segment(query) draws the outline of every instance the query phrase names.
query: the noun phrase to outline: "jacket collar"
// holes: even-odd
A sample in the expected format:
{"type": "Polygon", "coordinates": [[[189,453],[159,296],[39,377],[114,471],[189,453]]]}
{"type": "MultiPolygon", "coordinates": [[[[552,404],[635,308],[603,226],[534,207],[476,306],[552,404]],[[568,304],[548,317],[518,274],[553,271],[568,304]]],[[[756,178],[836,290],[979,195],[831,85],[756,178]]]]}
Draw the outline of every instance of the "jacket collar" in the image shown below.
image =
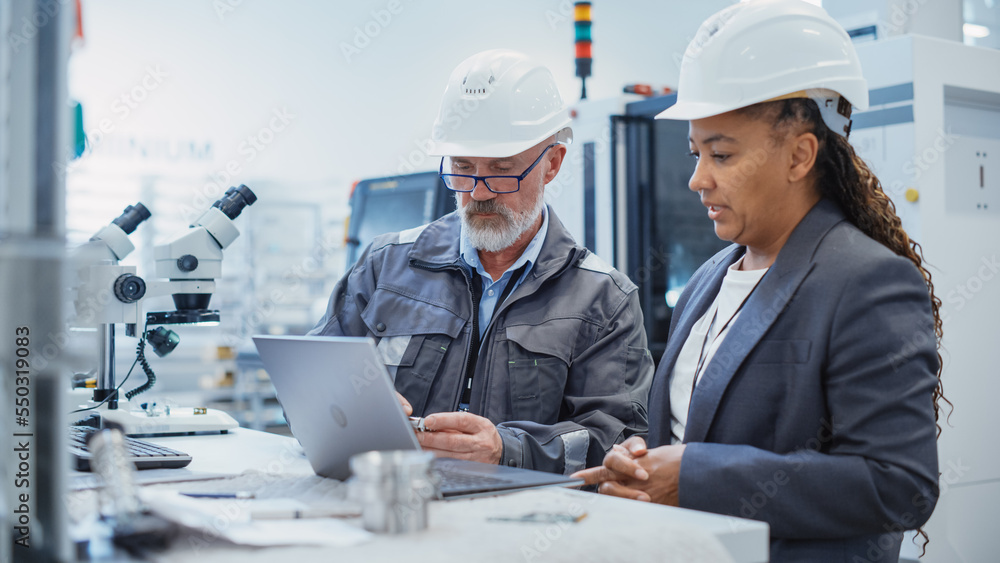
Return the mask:
{"type": "MultiPolygon", "coordinates": [[[[461,220],[457,210],[426,226],[414,242],[408,254],[410,260],[433,266],[443,267],[455,265],[465,267],[460,255],[460,242],[461,220]]],[[[547,277],[570,265],[580,249],[573,238],[550,207],[548,207],[549,226],[544,241],[536,262],[524,283],[530,280],[547,277]]]]}
{"type": "MultiPolygon", "coordinates": [[[[724,345],[725,353],[714,356],[694,391],[685,432],[685,442],[697,442],[705,440],[724,392],[738,369],[784,309],[793,295],[814,266],[813,257],[821,241],[828,231],[846,218],[834,202],[823,199],[815,205],[795,228],[773,264],[745,305],[742,313],[730,329],[724,345]]],[[[732,247],[718,254],[704,285],[696,289],[678,324],[678,330],[662,360],[672,366],[683,343],[682,335],[687,335],[696,320],[703,315],[717,295],[727,268],[745,252],[745,247],[732,247]]]]}

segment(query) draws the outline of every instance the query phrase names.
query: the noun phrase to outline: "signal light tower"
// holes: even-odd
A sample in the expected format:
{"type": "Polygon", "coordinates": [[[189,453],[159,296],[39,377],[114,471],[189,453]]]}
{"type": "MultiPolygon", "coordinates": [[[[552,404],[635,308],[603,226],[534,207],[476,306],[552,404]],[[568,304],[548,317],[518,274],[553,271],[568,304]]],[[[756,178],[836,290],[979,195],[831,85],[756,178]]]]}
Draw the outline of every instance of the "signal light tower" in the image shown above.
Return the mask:
{"type": "Polygon", "coordinates": [[[591,1],[579,1],[574,3],[574,12],[576,76],[580,77],[582,85],[581,99],[586,99],[586,78],[591,75],[592,65],[592,55],[591,50],[592,44],[591,29],[592,25],[591,16],[591,1]]]}

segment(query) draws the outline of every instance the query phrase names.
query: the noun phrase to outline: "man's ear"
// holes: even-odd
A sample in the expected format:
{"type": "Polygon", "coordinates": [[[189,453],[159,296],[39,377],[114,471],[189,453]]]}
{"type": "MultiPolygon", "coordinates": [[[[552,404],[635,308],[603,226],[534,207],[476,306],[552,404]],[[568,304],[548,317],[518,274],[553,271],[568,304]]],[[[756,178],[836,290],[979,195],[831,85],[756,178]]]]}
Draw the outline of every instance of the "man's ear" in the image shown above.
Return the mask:
{"type": "Polygon", "coordinates": [[[796,182],[801,180],[807,176],[812,170],[815,164],[818,152],[818,139],[812,132],[806,132],[798,135],[789,141],[791,145],[791,159],[788,174],[788,180],[791,182],[796,182]]]}
{"type": "Polygon", "coordinates": [[[564,160],[567,150],[566,144],[559,144],[558,145],[549,150],[549,155],[547,158],[549,165],[543,180],[544,184],[547,184],[555,178],[559,171],[564,160]]]}

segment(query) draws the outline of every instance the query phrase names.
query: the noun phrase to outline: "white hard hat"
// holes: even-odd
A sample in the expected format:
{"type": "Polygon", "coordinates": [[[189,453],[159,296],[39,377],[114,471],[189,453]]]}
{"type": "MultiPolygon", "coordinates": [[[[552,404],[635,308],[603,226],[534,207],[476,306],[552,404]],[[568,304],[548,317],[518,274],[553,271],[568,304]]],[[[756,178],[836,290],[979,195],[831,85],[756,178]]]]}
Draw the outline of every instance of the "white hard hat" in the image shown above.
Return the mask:
{"type": "Polygon", "coordinates": [[[481,52],[463,61],[451,74],[432,132],[433,149],[430,156],[505,157],[520,153],[558,133],[557,142],[571,142],[570,117],[551,72],[522,53],[510,50],[497,49],[481,52]]]}
{"type": "Polygon", "coordinates": [[[766,101],[794,97],[807,97],[815,99],[828,126],[842,135],[849,133],[851,106],[863,110],[868,107],[868,90],[854,46],[845,30],[820,7],[801,0],[754,0],[730,6],[707,19],[688,46],[682,62],[676,104],[657,115],[657,118],[687,120],[705,118],[766,101]]]}

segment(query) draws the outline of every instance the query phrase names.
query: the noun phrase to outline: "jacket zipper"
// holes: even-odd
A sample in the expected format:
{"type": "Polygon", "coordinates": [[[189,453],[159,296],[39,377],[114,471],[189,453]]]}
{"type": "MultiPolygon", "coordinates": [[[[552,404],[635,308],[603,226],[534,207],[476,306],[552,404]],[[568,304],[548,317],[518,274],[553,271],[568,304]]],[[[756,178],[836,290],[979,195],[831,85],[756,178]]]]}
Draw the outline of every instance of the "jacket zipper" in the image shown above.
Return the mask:
{"type": "Polygon", "coordinates": [[[472,332],[469,339],[465,357],[465,365],[455,398],[453,401],[452,411],[458,411],[467,381],[473,349],[473,345],[478,334],[478,303],[475,297],[475,292],[472,285],[473,282],[470,273],[463,267],[452,265],[446,265],[438,266],[421,263],[414,260],[410,261],[411,266],[429,271],[437,271],[449,269],[456,270],[461,272],[467,284],[471,304],[472,314],[472,332]]]}
{"type": "MultiPolygon", "coordinates": [[[[478,316],[479,312],[479,301],[482,295],[477,295],[473,283],[470,272],[465,271],[466,279],[469,288],[472,305],[472,332],[470,335],[469,345],[466,357],[466,364],[462,379],[459,388],[459,394],[457,402],[453,410],[457,410],[462,403],[462,399],[465,394],[466,390],[471,384],[476,366],[479,358],[479,350],[482,344],[479,334],[478,316]]],[[[468,407],[471,412],[471,401],[472,403],[471,389],[469,389],[468,407]]]]}
{"type": "MultiPolygon", "coordinates": [[[[466,352],[465,367],[456,398],[453,402],[452,411],[458,411],[469,376],[469,370],[475,367],[470,365],[473,352],[473,345],[478,341],[480,349],[484,343],[478,337],[478,314],[479,306],[473,286],[472,276],[466,268],[450,264],[438,265],[423,263],[411,258],[410,266],[430,271],[437,271],[449,269],[461,271],[466,281],[472,306],[472,331],[466,352]]],[[[498,304],[487,330],[493,325],[496,318],[513,304],[513,300],[505,298],[504,302],[498,304]]],[[[487,373],[483,374],[483,392],[485,397],[489,376],[488,369],[487,373]]],[[[574,252],[566,264],[574,263],[577,257],[574,252]]],[[[470,394],[470,411],[471,409],[471,392],[470,394]]],[[[479,357],[477,352],[477,364],[479,357]]]]}

